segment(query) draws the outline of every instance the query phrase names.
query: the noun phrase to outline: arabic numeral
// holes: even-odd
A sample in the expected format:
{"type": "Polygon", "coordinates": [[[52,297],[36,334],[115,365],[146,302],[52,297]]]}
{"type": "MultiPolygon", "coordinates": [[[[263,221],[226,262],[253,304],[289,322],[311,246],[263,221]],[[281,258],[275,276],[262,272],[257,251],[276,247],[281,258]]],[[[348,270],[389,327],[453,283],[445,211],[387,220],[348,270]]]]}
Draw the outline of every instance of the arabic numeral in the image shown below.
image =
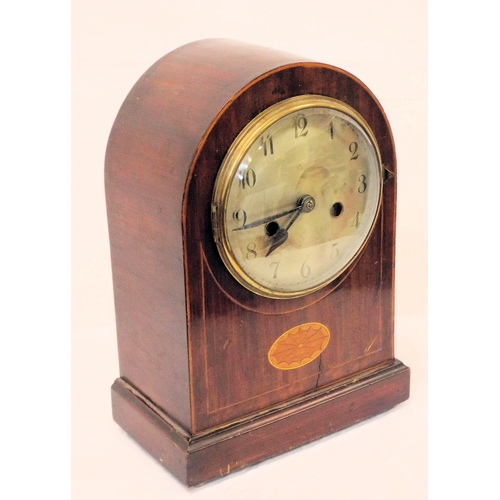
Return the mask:
{"type": "Polygon", "coordinates": [[[355,217],[351,225],[351,227],[353,227],[358,228],[360,224],[360,214],[361,213],[357,212],[355,217]]]}
{"type": "Polygon", "coordinates": [[[240,210],[234,211],[232,215],[233,220],[238,221],[236,222],[240,223],[240,227],[245,225],[247,220],[247,215],[245,211],[241,209],[240,210]]]}
{"type": "Polygon", "coordinates": [[[267,156],[268,154],[273,155],[274,153],[274,148],[272,136],[268,134],[265,138],[261,136],[260,145],[260,146],[263,150],[264,156],[267,156]]]}
{"type": "Polygon", "coordinates": [[[336,242],[332,244],[332,248],[333,252],[330,257],[331,260],[334,260],[339,256],[340,252],[340,251],[337,245],[339,244],[336,242]]]}
{"type": "Polygon", "coordinates": [[[358,188],[358,193],[364,193],[366,190],[367,186],[366,177],[365,175],[361,175],[358,179],[359,183],[360,181],[360,185],[358,188]]]}
{"type": "Polygon", "coordinates": [[[246,248],[247,249],[246,260],[252,260],[256,258],[257,256],[256,248],[256,244],[252,242],[253,243],[249,243],[246,248]]]}
{"type": "Polygon", "coordinates": [[[249,188],[253,188],[255,186],[256,182],[256,174],[254,170],[250,168],[246,170],[246,171],[239,179],[239,185],[240,185],[242,189],[244,189],[248,186],[249,188]]]}
{"type": "Polygon", "coordinates": [[[310,274],[311,270],[310,266],[306,266],[306,260],[302,265],[301,270],[301,274],[303,278],[307,278],[310,274]]]}
{"type": "Polygon", "coordinates": [[[295,138],[300,138],[298,137],[304,136],[304,137],[308,134],[308,130],[306,130],[307,126],[307,119],[305,115],[301,114],[296,117],[296,118],[294,122],[295,138]]]}
{"type": "Polygon", "coordinates": [[[329,126],[330,136],[331,140],[335,139],[334,138],[334,123],[334,119],[332,119],[329,126]]]}
{"type": "Polygon", "coordinates": [[[276,279],[277,277],[277,273],[279,265],[279,261],[275,261],[270,264],[270,267],[274,267],[273,279],[276,279]]]}
{"type": "Polygon", "coordinates": [[[359,156],[357,152],[358,150],[358,143],[356,142],[351,142],[349,146],[349,152],[352,153],[350,160],[354,160],[358,159],[358,155],[359,156]]]}

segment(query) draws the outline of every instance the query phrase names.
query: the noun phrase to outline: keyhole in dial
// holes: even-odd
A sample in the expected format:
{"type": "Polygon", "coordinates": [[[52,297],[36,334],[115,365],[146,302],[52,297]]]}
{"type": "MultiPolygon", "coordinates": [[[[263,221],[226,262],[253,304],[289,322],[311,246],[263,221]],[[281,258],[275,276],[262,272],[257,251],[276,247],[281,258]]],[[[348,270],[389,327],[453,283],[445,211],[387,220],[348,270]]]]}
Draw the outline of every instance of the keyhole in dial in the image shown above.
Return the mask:
{"type": "Polygon", "coordinates": [[[333,204],[331,209],[331,213],[333,217],[336,217],[340,216],[343,210],[343,205],[341,204],[343,203],[337,202],[333,204]]]}
{"type": "Polygon", "coordinates": [[[272,237],[273,236],[277,233],[280,228],[279,224],[277,222],[273,221],[270,221],[265,227],[266,234],[268,237],[272,237]]]}

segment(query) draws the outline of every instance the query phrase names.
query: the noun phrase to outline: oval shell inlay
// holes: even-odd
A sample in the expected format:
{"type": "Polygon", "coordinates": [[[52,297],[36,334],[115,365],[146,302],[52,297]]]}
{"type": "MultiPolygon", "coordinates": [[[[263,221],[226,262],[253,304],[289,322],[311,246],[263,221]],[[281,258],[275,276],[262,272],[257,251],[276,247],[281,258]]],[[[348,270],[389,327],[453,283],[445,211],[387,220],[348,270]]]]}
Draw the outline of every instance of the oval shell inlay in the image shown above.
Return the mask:
{"type": "Polygon", "coordinates": [[[320,323],[305,323],[292,328],[281,335],[274,343],[268,353],[268,358],[271,365],[278,369],[285,370],[289,370],[302,367],[315,359],[324,351],[328,344],[330,339],[330,333],[327,327],[320,323]]]}

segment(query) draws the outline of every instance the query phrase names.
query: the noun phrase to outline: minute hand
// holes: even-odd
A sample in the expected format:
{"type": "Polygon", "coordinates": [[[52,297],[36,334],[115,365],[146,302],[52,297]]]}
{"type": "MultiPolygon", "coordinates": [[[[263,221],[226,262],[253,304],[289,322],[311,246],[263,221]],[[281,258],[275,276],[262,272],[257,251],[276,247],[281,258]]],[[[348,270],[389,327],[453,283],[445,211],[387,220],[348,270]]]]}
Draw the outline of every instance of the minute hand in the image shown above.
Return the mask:
{"type": "Polygon", "coordinates": [[[277,214],[260,219],[249,224],[246,224],[240,227],[234,229],[231,231],[237,231],[252,228],[275,220],[282,217],[301,210],[302,206],[297,206],[293,208],[277,214]]]}

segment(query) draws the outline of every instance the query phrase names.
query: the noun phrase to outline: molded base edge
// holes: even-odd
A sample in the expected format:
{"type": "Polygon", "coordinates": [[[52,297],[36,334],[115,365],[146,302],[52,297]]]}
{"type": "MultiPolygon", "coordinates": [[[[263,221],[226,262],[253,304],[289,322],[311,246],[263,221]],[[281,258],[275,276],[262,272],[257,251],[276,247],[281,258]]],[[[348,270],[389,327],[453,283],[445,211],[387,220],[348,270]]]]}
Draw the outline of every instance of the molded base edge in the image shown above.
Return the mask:
{"type": "Polygon", "coordinates": [[[228,424],[192,435],[125,380],[118,378],[112,386],[113,419],[166,468],[187,486],[198,485],[297,447],[381,413],[406,400],[409,396],[410,370],[398,360],[374,368],[297,398],[228,424]]]}

